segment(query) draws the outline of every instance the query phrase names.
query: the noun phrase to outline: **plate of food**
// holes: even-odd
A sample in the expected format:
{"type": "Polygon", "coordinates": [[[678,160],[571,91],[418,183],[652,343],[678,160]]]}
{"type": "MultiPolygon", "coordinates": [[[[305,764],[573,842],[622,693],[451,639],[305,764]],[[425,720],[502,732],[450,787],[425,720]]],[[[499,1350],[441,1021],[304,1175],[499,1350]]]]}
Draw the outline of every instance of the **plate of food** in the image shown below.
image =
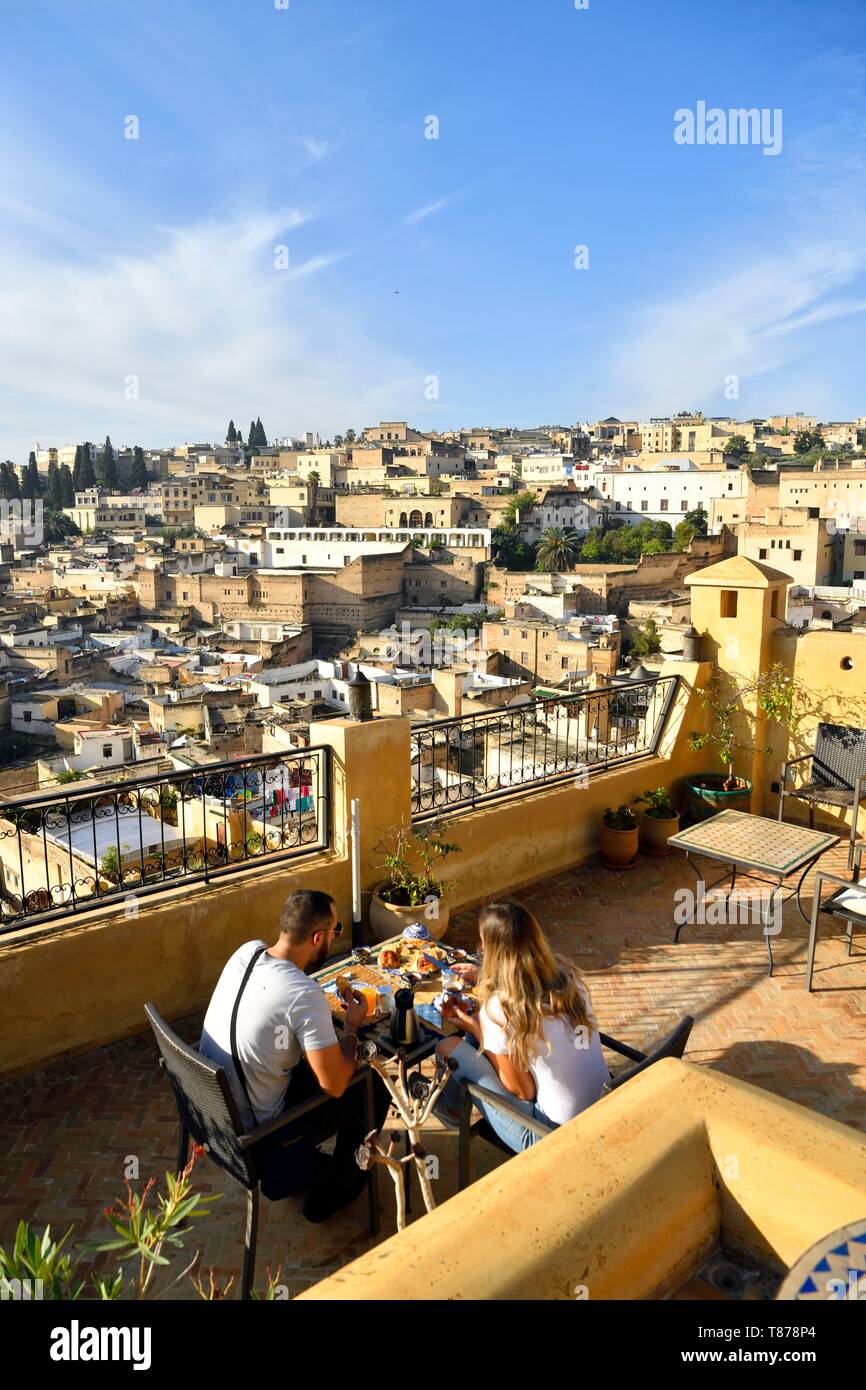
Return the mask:
{"type": "Polygon", "coordinates": [[[350,991],[364,998],[367,1003],[368,1012],[362,1027],[380,1021],[390,1013],[390,992],[386,986],[369,977],[373,975],[372,970],[345,970],[334,979],[324,984],[323,988],[331,1010],[339,1020],[345,1016],[345,996],[350,991]]]}
{"type": "Polygon", "coordinates": [[[447,952],[433,943],[401,940],[383,948],[379,953],[378,964],[381,969],[386,971],[409,972],[425,976],[435,975],[447,961],[447,952]]]}

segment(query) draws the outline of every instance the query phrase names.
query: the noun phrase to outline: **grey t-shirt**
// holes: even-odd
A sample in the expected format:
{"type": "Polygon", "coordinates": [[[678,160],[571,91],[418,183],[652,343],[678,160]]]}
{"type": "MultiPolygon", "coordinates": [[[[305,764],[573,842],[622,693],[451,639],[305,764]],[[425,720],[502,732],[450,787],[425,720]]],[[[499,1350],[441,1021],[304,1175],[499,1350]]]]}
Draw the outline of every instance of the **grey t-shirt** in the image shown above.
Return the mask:
{"type": "Polygon", "coordinates": [[[337,1043],[331,1012],[321,986],[290,961],[280,960],[264,952],[256,962],[241,999],[237,1021],[237,1049],[255,1114],[251,1116],[231,1055],[230,1032],[231,1016],[247,965],[257,949],[267,943],[256,941],[244,944],[227,960],[206,1012],[199,1049],[202,1055],[224,1067],[244,1121],[262,1123],[280,1114],[291,1075],[302,1054],[321,1050],[337,1043]]]}

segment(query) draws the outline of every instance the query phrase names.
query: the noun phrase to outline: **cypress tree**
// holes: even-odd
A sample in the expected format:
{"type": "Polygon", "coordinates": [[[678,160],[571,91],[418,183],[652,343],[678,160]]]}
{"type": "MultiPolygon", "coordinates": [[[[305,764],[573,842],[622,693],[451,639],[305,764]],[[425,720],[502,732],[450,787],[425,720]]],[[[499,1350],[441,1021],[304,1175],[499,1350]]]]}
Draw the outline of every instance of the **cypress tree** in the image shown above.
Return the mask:
{"type": "Polygon", "coordinates": [[[255,421],[251,420],[248,438],[248,447],[254,447],[257,443],[256,425],[255,421]]]}
{"type": "Polygon", "coordinates": [[[10,461],[7,466],[8,480],[8,484],[9,490],[6,496],[11,500],[20,500],[22,495],[17,470],[10,461]]]}
{"type": "Polygon", "coordinates": [[[96,481],[101,488],[110,486],[108,479],[109,472],[114,456],[113,446],[107,434],[101,455],[97,459],[95,471],[96,481]]]}
{"type": "Polygon", "coordinates": [[[73,507],[75,503],[75,489],[73,481],[73,476],[67,464],[64,463],[61,467],[58,474],[61,507],[73,507]]]}
{"type": "Polygon", "coordinates": [[[148,485],[148,477],[146,464],[141,446],[135,445],[133,452],[133,458],[130,485],[134,489],[146,490],[148,485]]]}
{"type": "Polygon", "coordinates": [[[82,445],[82,458],[80,474],[80,486],[82,490],[93,489],[96,485],[96,478],[91,453],[89,441],[82,445]]]}
{"type": "Polygon", "coordinates": [[[104,487],[111,490],[118,489],[119,483],[117,465],[113,450],[110,445],[110,440],[106,437],[106,445],[107,455],[104,455],[103,482],[104,487]]]}
{"type": "Polygon", "coordinates": [[[230,444],[236,443],[238,436],[232,418],[229,423],[226,435],[226,442],[230,444]]]}
{"type": "MultiPolygon", "coordinates": [[[[62,498],[62,491],[61,472],[56,462],[52,460],[49,464],[47,486],[47,495],[50,508],[54,510],[60,509],[64,504],[62,498]]],[[[70,484],[72,475],[70,473],[70,484]]],[[[68,471],[68,466],[64,465],[68,471]]]]}
{"type": "Polygon", "coordinates": [[[32,495],[35,498],[39,498],[42,494],[42,486],[37,464],[35,452],[30,450],[28,465],[28,471],[30,475],[32,495]]]}
{"type": "Polygon", "coordinates": [[[257,417],[256,424],[256,444],[261,447],[267,447],[267,438],[260,417],[257,417]]]}
{"type": "Polygon", "coordinates": [[[8,462],[4,461],[0,465],[0,497],[4,500],[8,500],[10,496],[9,467],[8,462]]]}

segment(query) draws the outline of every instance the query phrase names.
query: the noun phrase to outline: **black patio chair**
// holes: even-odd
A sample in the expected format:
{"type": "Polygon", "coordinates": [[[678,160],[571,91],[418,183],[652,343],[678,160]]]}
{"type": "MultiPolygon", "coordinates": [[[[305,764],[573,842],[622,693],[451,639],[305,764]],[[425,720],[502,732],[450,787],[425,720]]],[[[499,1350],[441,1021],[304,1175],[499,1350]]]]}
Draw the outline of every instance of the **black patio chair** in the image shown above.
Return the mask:
{"type": "Polygon", "coordinates": [[[848,868],[852,869],[857,828],[858,814],[861,801],[866,801],[866,731],[856,728],[820,722],[817,731],[814,752],[784,762],[782,766],[778,821],[783,821],[786,798],[804,800],[809,806],[809,826],[814,829],[816,804],[843,809],[851,809],[848,868]],[[808,762],[810,766],[805,775],[807,780],[798,786],[788,785],[790,770],[808,762]]]}
{"type": "MultiPolygon", "coordinates": [[[[473,1139],[479,1138],[511,1157],[515,1153],[499,1137],[483,1115],[472,1120],[473,1098],[485,1101],[506,1115],[515,1119],[542,1139],[552,1133],[554,1129],[528,1117],[515,1105],[502,1096],[465,1080],[461,1084],[462,1098],[459,1137],[458,1164],[458,1190],[462,1190],[469,1184],[470,1146],[473,1139]]],[[[633,1064],[615,1075],[611,1072],[609,1081],[602,1090],[604,1096],[666,1057],[682,1058],[694,1023],[693,1016],[686,1015],[674,1030],[664,1038],[648,1053],[643,1053],[603,1033],[599,1034],[602,1046],[629,1059],[633,1064]]]]}
{"type": "Polygon", "coordinates": [[[815,878],[808,948],[806,976],[806,989],[811,992],[819,924],[819,916],[823,913],[846,922],[846,957],[852,955],[854,921],[861,926],[866,925],[866,883],[859,882],[865,846],[857,846],[854,856],[853,876],[850,882],[838,876],[827,873],[819,869],[815,878]],[[824,884],[834,885],[836,891],[822,902],[821,895],[824,884]]]}
{"type": "MultiPolygon", "coordinates": [[[[210,1159],[247,1191],[247,1202],[241,1299],[249,1298],[254,1279],[259,1207],[259,1180],[253,1147],[259,1140],[284,1128],[291,1131],[306,1115],[330,1099],[324,1093],[298,1105],[278,1117],[249,1131],[245,1130],[224,1069],[204,1057],[180,1039],[164,1021],[152,1003],[144,1005],[160,1052],[160,1067],[167,1072],[173,1090],[181,1126],[177,1162],[178,1173],[187,1165],[190,1140],[203,1146],[210,1159]]],[[[366,1067],[358,1071],[349,1084],[365,1085],[366,1132],[376,1129],[373,1104],[373,1073],[366,1067]]],[[[379,1232],[378,1190],[375,1167],[371,1166],[367,1183],[370,1232],[373,1236],[379,1232]]]]}

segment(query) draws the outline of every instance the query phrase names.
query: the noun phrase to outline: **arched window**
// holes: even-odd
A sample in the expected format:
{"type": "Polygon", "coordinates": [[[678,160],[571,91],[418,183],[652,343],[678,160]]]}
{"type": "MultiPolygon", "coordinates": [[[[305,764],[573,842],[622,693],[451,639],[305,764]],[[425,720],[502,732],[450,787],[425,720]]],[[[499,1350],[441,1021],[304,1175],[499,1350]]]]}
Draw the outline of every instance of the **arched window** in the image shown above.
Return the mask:
{"type": "Polygon", "coordinates": [[[420,528],[423,524],[421,511],[417,509],[413,509],[410,514],[408,524],[412,528],[420,528]]]}
{"type": "Polygon", "coordinates": [[[404,510],[400,515],[399,526],[403,527],[407,526],[407,514],[404,510]]]}
{"type": "Polygon", "coordinates": [[[425,513],[424,522],[424,526],[428,528],[432,528],[434,523],[432,513],[428,511],[425,513]]]}

